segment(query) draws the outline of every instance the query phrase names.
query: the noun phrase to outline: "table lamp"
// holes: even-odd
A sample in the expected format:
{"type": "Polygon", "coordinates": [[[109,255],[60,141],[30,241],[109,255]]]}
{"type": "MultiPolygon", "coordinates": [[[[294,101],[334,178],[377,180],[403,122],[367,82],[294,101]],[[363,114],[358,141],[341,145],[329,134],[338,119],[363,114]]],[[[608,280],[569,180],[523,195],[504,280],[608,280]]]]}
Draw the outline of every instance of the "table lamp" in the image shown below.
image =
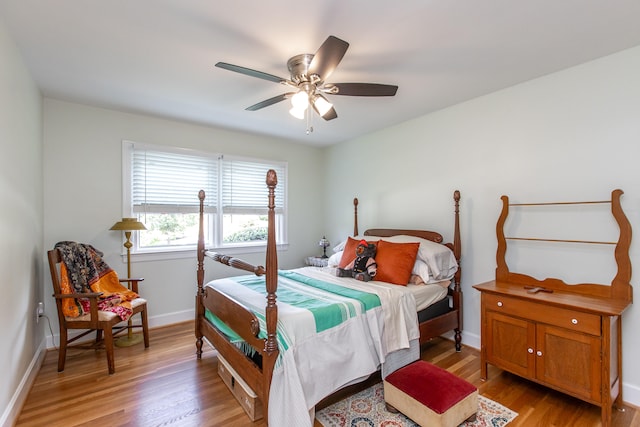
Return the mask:
{"type": "Polygon", "coordinates": [[[331,243],[327,240],[325,236],[323,236],[323,237],[317,244],[323,248],[323,254],[322,258],[328,258],[327,254],[326,253],[326,249],[330,244],[331,243]]]}
{"type": "MultiPolygon", "coordinates": [[[[133,245],[130,240],[132,231],[146,230],[144,224],[138,221],[137,218],[122,218],[122,220],[114,224],[109,230],[124,231],[125,239],[124,247],[126,248],[127,260],[127,278],[131,278],[131,263],[130,250],[133,245]]],[[[128,335],[120,337],[115,341],[115,345],[121,347],[125,347],[134,345],[142,341],[143,337],[139,334],[133,334],[132,329],[132,322],[130,318],[128,321],[128,335]]]]}

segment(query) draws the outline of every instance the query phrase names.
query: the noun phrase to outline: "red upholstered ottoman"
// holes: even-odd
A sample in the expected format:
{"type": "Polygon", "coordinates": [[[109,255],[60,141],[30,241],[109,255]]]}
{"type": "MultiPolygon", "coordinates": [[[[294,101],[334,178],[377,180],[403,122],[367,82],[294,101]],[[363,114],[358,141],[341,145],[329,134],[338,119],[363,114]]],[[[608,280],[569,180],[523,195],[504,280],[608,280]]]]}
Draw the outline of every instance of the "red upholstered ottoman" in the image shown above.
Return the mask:
{"type": "Polygon", "coordinates": [[[390,411],[399,411],[421,426],[436,427],[454,427],[466,420],[475,418],[478,407],[477,397],[478,393],[477,388],[470,383],[428,362],[420,360],[399,369],[386,377],[384,381],[384,396],[387,407],[390,411]]]}

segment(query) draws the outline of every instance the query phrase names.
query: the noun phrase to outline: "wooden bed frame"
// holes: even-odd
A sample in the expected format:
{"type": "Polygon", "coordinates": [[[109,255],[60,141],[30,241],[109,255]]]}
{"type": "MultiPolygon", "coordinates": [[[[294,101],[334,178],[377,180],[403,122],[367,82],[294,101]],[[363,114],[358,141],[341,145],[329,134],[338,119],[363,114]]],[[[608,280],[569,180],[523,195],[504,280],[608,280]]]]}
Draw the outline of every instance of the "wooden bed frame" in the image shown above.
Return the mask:
{"type": "MultiPolygon", "coordinates": [[[[252,265],[239,259],[206,250],[204,243],[204,191],[199,191],[200,209],[200,226],[197,250],[197,284],[195,329],[197,353],[198,360],[202,355],[203,337],[209,342],[256,394],[263,405],[265,417],[268,421],[268,408],[270,385],[275,363],[279,353],[276,338],[277,310],[276,297],[278,264],[275,237],[275,190],[277,183],[276,171],[270,170],[266,177],[268,192],[268,232],[265,267],[252,265]],[[267,332],[266,339],[258,338],[259,326],[257,317],[245,307],[212,288],[204,286],[204,257],[209,257],[218,262],[265,277],[267,295],[265,312],[267,332]],[[212,325],[205,317],[205,309],[208,309],[230,327],[256,351],[259,359],[250,358],[228,340],[225,335],[212,325]]],[[[460,267],[453,279],[448,291],[451,306],[445,313],[421,322],[419,326],[420,334],[420,344],[450,331],[454,331],[456,351],[460,351],[462,322],[462,292],[460,286],[460,267]]],[[[443,237],[437,232],[419,230],[382,229],[369,229],[364,234],[385,237],[401,234],[417,236],[439,243],[443,243],[443,237]]],[[[455,212],[454,243],[446,243],[460,263],[461,244],[459,226],[459,208],[460,192],[454,191],[455,212]]],[[[358,235],[357,222],[357,199],[354,199],[354,235],[358,235]]]]}

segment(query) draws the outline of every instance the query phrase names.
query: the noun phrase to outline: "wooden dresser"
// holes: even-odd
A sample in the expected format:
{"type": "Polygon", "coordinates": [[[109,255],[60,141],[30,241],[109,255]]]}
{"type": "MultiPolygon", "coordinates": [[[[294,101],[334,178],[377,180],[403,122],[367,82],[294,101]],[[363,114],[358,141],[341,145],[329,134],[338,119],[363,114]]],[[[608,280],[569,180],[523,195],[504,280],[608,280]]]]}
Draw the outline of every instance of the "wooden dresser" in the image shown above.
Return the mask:
{"type": "MultiPolygon", "coordinates": [[[[610,201],[576,202],[560,202],[576,204],[610,203],[612,213],[620,229],[618,242],[603,242],[530,238],[513,238],[504,236],[504,226],[510,206],[508,197],[502,196],[503,208],[497,226],[498,242],[496,280],[474,286],[481,294],[481,377],[487,379],[487,363],[601,407],[602,426],[611,426],[611,408],[622,403],[622,314],[632,301],[630,250],[631,227],[620,205],[621,190],[614,190],[610,201]],[[505,259],[509,239],[592,244],[615,244],[614,255],[618,270],[611,284],[602,285],[585,283],[569,285],[556,278],[539,280],[527,275],[510,272],[505,259]]],[[[560,203],[531,203],[516,206],[540,206],[560,203]]]]}

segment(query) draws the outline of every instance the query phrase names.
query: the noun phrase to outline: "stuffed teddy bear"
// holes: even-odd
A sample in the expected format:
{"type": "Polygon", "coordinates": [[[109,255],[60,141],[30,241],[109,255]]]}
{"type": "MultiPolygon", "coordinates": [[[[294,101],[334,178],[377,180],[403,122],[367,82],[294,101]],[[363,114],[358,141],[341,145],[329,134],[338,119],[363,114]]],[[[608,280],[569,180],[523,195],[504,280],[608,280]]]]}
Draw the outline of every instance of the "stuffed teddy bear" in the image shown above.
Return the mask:
{"type": "Polygon", "coordinates": [[[356,248],[354,261],[347,264],[351,268],[337,268],[336,272],[336,276],[341,277],[352,277],[361,281],[370,281],[375,277],[377,269],[377,265],[375,261],[376,249],[376,245],[368,243],[366,240],[361,240],[356,248]]]}

